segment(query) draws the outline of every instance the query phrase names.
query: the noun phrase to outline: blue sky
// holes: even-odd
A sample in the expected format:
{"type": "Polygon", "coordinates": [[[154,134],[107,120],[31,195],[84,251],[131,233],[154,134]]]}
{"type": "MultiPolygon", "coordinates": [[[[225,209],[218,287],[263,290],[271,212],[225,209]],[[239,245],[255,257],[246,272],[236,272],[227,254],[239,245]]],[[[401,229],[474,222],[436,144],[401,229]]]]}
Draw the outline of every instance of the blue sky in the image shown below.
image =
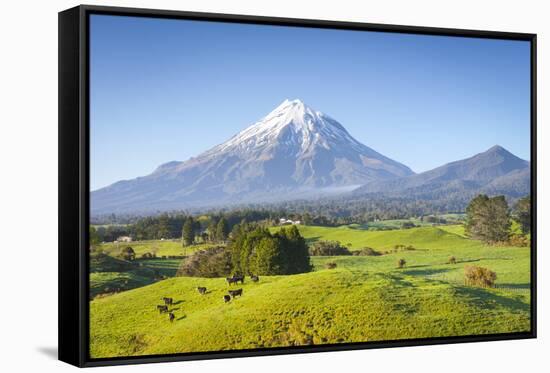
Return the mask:
{"type": "Polygon", "coordinates": [[[91,190],[122,180],[150,174],[158,165],[174,160],[185,160],[222,142],[266,115],[286,98],[299,98],[310,106],[335,118],[357,139],[375,150],[420,172],[479,153],[498,143],[519,157],[529,160],[530,97],[529,42],[270,26],[265,26],[99,15],[92,15],[91,20],[90,72],[91,94],[91,190]]]}

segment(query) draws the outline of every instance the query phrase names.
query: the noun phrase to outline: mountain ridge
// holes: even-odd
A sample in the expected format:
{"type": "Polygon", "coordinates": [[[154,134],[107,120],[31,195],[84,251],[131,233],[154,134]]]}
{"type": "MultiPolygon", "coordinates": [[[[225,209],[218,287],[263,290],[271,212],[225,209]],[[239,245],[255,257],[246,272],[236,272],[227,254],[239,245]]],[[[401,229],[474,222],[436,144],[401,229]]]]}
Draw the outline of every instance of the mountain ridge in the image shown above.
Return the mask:
{"type": "Polygon", "coordinates": [[[487,150],[468,158],[448,163],[424,172],[390,181],[377,181],[365,184],[352,192],[356,196],[376,193],[388,196],[403,195],[425,199],[429,199],[434,195],[463,191],[498,193],[511,196],[516,196],[529,193],[530,183],[530,163],[514,155],[500,145],[495,145],[487,150]]]}
{"type": "Polygon", "coordinates": [[[91,193],[92,211],[165,208],[169,206],[176,208],[193,205],[268,200],[291,196],[331,193],[335,190],[357,187],[371,181],[393,179],[414,174],[410,168],[379,153],[354,139],[339,122],[327,115],[308,106],[301,101],[287,99],[266,116],[238,133],[223,143],[183,162],[173,161],[162,164],[149,175],[130,180],[121,181],[91,193]]]}

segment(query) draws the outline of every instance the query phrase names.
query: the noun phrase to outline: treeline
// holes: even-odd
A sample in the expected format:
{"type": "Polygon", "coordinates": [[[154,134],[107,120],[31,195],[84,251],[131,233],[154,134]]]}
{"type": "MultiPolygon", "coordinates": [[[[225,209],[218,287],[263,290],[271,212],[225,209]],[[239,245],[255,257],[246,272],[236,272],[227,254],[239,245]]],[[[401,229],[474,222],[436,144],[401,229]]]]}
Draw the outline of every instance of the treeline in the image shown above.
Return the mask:
{"type": "Polygon", "coordinates": [[[163,214],[156,216],[142,217],[132,223],[124,225],[114,225],[98,226],[94,228],[99,242],[111,242],[122,236],[129,236],[136,240],[171,239],[183,239],[188,245],[197,242],[217,242],[226,240],[229,233],[234,226],[244,221],[257,222],[264,222],[271,225],[278,217],[269,211],[251,210],[236,210],[227,212],[219,212],[195,216],[183,214],[163,214]]]}
{"type": "MultiPolygon", "coordinates": [[[[95,227],[99,242],[111,242],[122,236],[131,236],[134,240],[167,239],[182,239],[188,244],[199,242],[224,242],[234,226],[243,222],[251,222],[265,226],[277,225],[280,218],[298,220],[304,225],[327,226],[336,226],[352,224],[365,224],[380,220],[405,219],[416,217],[423,217],[424,221],[441,224],[447,223],[443,218],[432,216],[454,212],[462,212],[470,201],[454,200],[447,203],[433,202],[403,198],[361,200],[363,199],[325,199],[314,201],[295,201],[286,203],[268,204],[233,210],[211,211],[198,215],[178,213],[166,213],[154,216],[132,218],[130,223],[124,225],[118,224],[95,227]]],[[[110,221],[120,221],[115,214],[108,216],[110,221]]],[[[524,199],[512,200],[514,206],[524,199]]],[[[131,219],[127,215],[124,219],[131,219]]],[[[509,202],[503,197],[505,203],[509,202]]]]}
{"type": "Polygon", "coordinates": [[[482,194],[471,200],[466,210],[465,232],[469,237],[481,240],[489,244],[494,244],[505,243],[517,246],[526,246],[530,243],[531,221],[531,200],[530,196],[519,199],[514,205],[511,210],[504,196],[487,197],[489,196],[482,194]],[[520,226],[519,233],[512,231],[512,219],[520,226]]]}
{"type": "MultiPolygon", "coordinates": [[[[404,219],[410,217],[423,216],[412,214],[365,214],[357,216],[330,217],[330,212],[326,214],[322,213],[316,214],[308,212],[291,212],[284,210],[251,210],[238,210],[227,212],[217,212],[195,216],[180,214],[165,214],[141,218],[131,224],[98,226],[94,228],[95,233],[99,242],[112,242],[123,236],[129,236],[136,240],[177,239],[182,239],[186,245],[201,242],[217,243],[226,241],[229,233],[235,225],[245,222],[254,223],[265,226],[271,226],[279,224],[279,219],[283,218],[301,222],[303,225],[326,226],[338,226],[350,224],[364,224],[378,220],[395,219],[404,219]]],[[[440,223],[445,223],[439,218],[425,216],[427,220],[440,223]]]]}
{"type": "MultiPolygon", "coordinates": [[[[452,212],[463,212],[471,198],[461,197],[431,201],[412,198],[407,198],[372,196],[367,197],[346,197],[337,198],[327,198],[312,200],[295,200],[287,202],[252,204],[242,207],[228,208],[216,210],[197,210],[186,213],[179,212],[151,214],[147,217],[135,215],[118,215],[114,214],[95,216],[92,220],[93,225],[122,225],[133,226],[142,223],[147,219],[158,219],[164,215],[171,218],[179,216],[219,216],[225,216],[231,226],[238,223],[243,219],[250,221],[268,220],[275,221],[280,218],[284,218],[301,221],[305,224],[323,226],[336,226],[355,223],[362,224],[378,220],[403,219],[414,217],[432,215],[439,215],[452,212]]],[[[181,232],[181,224],[179,228],[174,230],[181,232]]]]}

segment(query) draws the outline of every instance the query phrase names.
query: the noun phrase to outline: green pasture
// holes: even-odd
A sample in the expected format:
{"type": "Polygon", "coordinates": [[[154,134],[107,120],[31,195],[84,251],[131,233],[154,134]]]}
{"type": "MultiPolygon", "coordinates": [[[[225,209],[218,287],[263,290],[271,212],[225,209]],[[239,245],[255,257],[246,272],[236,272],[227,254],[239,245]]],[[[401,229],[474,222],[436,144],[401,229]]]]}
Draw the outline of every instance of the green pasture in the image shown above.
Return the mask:
{"type": "Polygon", "coordinates": [[[310,243],[316,240],[337,240],[350,245],[352,250],[368,246],[381,251],[389,250],[398,244],[415,246],[415,250],[394,252],[380,256],[364,256],[312,257],[314,272],[296,275],[261,277],[259,283],[246,282],[233,288],[243,288],[244,295],[226,304],[222,298],[229,288],[223,278],[208,279],[180,277],[167,279],[117,294],[95,299],[90,304],[91,357],[107,357],[320,344],[485,334],[526,331],[530,330],[530,249],[525,247],[488,246],[465,237],[461,225],[386,231],[370,231],[357,226],[327,227],[298,226],[302,234],[310,243]],[[463,286],[464,267],[471,264],[486,267],[497,273],[497,287],[489,289],[463,286]],[[170,324],[167,314],[160,314],[156,309],[164,296],[174,298],[175,303],[171,308],[176,320],[170,324]],[[196,291],[196,286],[207,286],[208,293],[202,296],[196,291]],[[398,259],[406,259],[406,267],[396,268],[398,259]],[[336,262],[336,269],[325,269],[326,262],[336,262]],[[450,256],[456,257],[457,264],[447,264],[450,256]]]}
{"type": "Polygon", "coordinates": [[[156,253],[157,257],[168,256],[184,256],[189,255],[199,250],[213,246],[210,244],[201,244],[186,246],[182,246],[182,242],[179,240],[150,240],[127,242],[110,242],[101,244],[100,249],[104,252],[112,256],[117,256],[123,248],[130,246],[135,252],[137,258],[146,253],[156,253]]]}
{"type": "Polygon", "coordinates": [[[160,259],[136,260],[131,262],[112,257],[108,255],[97,253],[90,254],[90,275],[89,279],[90,291],[90,297],[93,298],[100,294],[107,294],[115,292],[124,291],[138,287],[145,286],[168,277],[174,277],[182,259],[160,259]]]}

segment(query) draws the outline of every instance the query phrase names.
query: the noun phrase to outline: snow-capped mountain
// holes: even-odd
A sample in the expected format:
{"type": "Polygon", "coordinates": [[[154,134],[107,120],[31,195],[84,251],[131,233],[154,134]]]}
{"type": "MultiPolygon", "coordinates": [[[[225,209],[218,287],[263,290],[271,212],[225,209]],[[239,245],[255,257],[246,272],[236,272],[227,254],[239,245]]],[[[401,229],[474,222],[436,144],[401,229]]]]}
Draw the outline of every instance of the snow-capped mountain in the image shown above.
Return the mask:
{"type": "Polygon", "coordinates": [[[131,180],[121,181],[91,193],[91,212],[134,211],[177,209],[187,207],[301,198],[347,190],[373,181],[393,179],[414,174],[409,168],[384,156],[354,139],[340,123],[328,116],[309,107],[299,100],[286,100],[265,117],[224,142],[187,161],[166,163],[157,168],[152,174],[131,180]]]}

